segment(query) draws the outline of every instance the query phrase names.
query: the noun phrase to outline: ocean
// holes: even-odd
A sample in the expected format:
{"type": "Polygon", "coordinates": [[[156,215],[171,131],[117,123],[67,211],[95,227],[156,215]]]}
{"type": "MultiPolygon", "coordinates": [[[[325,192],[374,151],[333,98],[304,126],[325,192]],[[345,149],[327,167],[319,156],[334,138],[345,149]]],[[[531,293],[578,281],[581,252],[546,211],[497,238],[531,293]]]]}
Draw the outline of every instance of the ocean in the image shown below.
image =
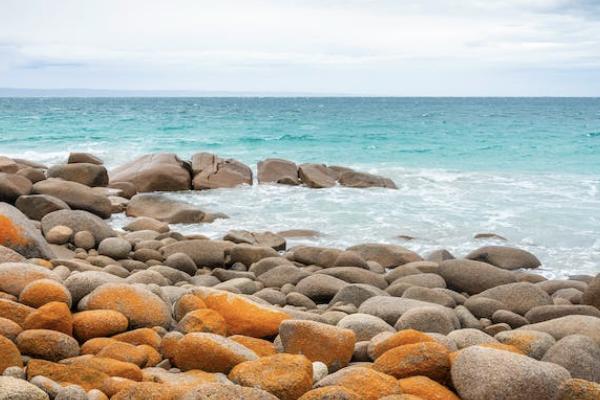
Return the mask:
{"type": "MultiPolygon", "coordinates": [[[[202,233],[217,239],[230,229],[266,230],[313,229],[323,233],[319,238],[290,240],[290,245],[306,244],[342,247],[365,242],[397,243],[423,254],[444,247],[459,257],[485,244],[505,244],[530,250],[541,259],[545,276],[600,273],[600,98],[217,98],[0,98],[0,154],[52,164],[65,161],[69,151],[88,151],[100,156],[110,168],[148,152],[174,152],[186,159],[195,152],[206,151],[241,160],[256,170],[256,161],[270,157],[347,166],[393,178],[399,190],[334,188],[321,190],[281,186],[259,186],[170,194],[211,211],[225,212],[232,218],[211,224],[177,227],[180,231],[202,233]],[[508,241],[473,239],[474,234],[489,231],[506,237],[508,241]],[[415,237],[409,241],[399,235],[415,237]]],[[[112,222],[118,227],[125,222],[124,216],[114,216],[112,222]]]]}

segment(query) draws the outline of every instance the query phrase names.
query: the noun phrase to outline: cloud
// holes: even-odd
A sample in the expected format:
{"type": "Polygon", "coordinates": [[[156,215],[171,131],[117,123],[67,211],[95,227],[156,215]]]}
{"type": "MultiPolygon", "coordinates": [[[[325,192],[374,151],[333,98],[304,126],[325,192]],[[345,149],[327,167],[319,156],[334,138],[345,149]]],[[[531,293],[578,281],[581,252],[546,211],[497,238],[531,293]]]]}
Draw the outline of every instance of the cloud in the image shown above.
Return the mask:
{"type": "MultiPolygon", "coordinates": [[[[108,85],[112,88],[167,89],[194,85],[191,89],[220,89],[236,83],[244,90],[259,84],[274,92],[282,88],[302,91],[319,80],[324,90],[371,93],[384,77],[395,93],[400,93],[407,80],[428,82],[433,74],[457,77],[472,74],[487,75],[542,71],[550,69],[572,71],[572,79],[578,80],[577,71],[600,67],[600,6],[596,0],[464,0],[459,3],[440,0],[405,1],[399,0],[306,0],[222,0],[218,1],[174,0],[167,2],[155,0],[91,0],[84,2],[73,0],[3,0],[0,4],[0,50],[1,86],[26,86],[30,82],[47,86],[108,85]],[[95,74],[87,83],[83,70],[95,74]]],[[[471,84],[463,77],[465,88],[471,84]]]]}

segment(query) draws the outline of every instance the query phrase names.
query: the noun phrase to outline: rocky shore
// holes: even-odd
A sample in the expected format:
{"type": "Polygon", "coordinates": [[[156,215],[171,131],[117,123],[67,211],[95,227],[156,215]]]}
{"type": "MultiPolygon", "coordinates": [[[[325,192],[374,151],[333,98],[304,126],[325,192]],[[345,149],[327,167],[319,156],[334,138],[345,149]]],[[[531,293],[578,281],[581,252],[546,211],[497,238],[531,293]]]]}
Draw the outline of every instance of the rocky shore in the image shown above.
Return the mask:
{"type": "MultiPolygon", "coordinates": [[[[72,153],[65,164],[46,166],[30,161],[0,157],[0,400],[107,400],[212,400],[219,399],[276,400],[585,400],[600,399],[600,276],[572,276],[567,279],[547,279],[535,272],[541,262],[528,251],[504,246],[484,246],[459,259],[444,249],[421,255],[398,245],[367,243],[343,249],[307,246],[289,247],[286,238],[318,234],[310,231],[268,232],[232,231],[219,240],[176,232],[175,223],[208,223],[227,216],[216,210],[204,210],[160,195],[160,191],[205,190],[255,184],[252,169],[240,162],[205,153],[195,154],[188,163],[171,154],[150,154],[110,171],[92,154],[72,153]],[[115,213],[126,213],[132,220],[121,230],[115,230],[105,220],[115,213]]],[[[257,163],[257,184],[301,185],[324,190],[332,186],[397,188],[390,179],[342,167],[269,159],[257,163]]]]}

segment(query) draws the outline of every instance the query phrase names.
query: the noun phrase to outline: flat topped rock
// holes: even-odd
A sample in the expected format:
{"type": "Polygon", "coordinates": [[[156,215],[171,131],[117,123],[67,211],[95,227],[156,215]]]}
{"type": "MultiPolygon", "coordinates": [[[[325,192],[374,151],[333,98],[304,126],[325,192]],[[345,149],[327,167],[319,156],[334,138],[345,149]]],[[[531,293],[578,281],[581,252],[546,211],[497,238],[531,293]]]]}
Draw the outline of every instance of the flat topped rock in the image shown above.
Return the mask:
{"type": "Polygon", "coordinates": [[[234,159],[223,159],[211,153],[197,153],[192,158],[192,170],[194,175],[193,182],[193,188],[197,190],[223,188],[230,188],[244,184],[248,185],[252,185],[252,170],[246,165],[234,159]]]}
{"type": "Polygon", "coordinates": [[[156,154],[148,154],[140,157],[111,171],[110,178],[110,183],[121,182],[128,182],[134,184],[138,192],[167,191],[174,191],[187,190],[191,189],[191,176],[188,165],[186,164],[174,154],[170,153],[158,153],[156,154]]]}
{"type": "Polygon", "coordinates": [[[106,197],[95,192],[91,187],[78,183],[55,178],[51,178],[46,180],[38,182],[33,185],[33,193],[38,194],[43,194],[52,196],[61,200],[68,204],[71,208],[88,211],[97,215],[102,218],[109,218],[112,213],[112,206],[110,200],[106,197]]]}
{"type": "Polygon", "coordinates": [[[252,232],[244,230],[232,230],[227,233],[223,239],[229,241],[240,244],[243,243],[260,246],[270,247],[278,251],[286,249],[286,240],[281,236],[271,232],[252,232]]]}

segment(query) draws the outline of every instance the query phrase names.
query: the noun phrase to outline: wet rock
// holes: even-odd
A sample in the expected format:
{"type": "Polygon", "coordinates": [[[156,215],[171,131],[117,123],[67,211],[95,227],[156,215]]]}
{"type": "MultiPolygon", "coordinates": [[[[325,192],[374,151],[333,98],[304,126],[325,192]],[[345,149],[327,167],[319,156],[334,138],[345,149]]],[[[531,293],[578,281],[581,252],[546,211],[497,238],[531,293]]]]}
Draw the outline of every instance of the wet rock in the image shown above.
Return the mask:
{"type": "Polygon", "coordinates": [[[258,246],[269,247],[279,251],[285,250],[286,246],[286,240],[281,236],[271,232],[253,232],[242,230],[234,230],[228,232],[223,239],[224,240],[233,242],[238,244],[243,243],[258,246]]]}
{"type": "Polygon", "coordinates": [[[27,258],[41,258],[50,259],[54,258],[54,254],[46,241],[33,224],[23,213],[16,208],[6,203],[0,203],[0,230],[2,233],[0,236],[0,245],[13,250],[27,258]]]}
{"type": "Polygon", "coordinates": [[[301,164],[298,169],[298,173],[302,183],[311,188],[326,188],[335,186],[337,176],[336,172],[321,164],[301,164]]]}
{"type": "Polygon", "coordinates": [[[506,270],[513,270],[525,268],[538,268],[542,263],[531,253],[521,249],[501,246],[485,246],[474,251],[468,254],[465,258],[478,261],[484,262],[506,270]]]}
{"type": "Polygon", "coordinates": [[[343,186],[357,188],[382,187],[383,188],[397,189],[396,185],[391,179],[371,174],[361,172],[351,171],[347,171],[342,173],[339,177],[339,183],[343,186]]]}
{"type": "Polygon", "coordinates": [[[105,167],[101,165],[89,163],[77,163],[75,164],[67,164],[55,165],[48,169],[47,174],[48,178],[59,178],[68,181],[76,182],[90,187],[103,186],[107,186],[109,181],[108,173],[105,167]]]}
{"type": "Polygon", "coordinates": [[[252,172],[250,168],[244,164],[234,159],[222,159],[211,153],[198,153],[192,156],[192,169],[194,177],[192,183],[195,190],[213,189],[220,188],[230,188],[244,184],[248,185],[252,185],[252,172]]]}
{"type": "Polygon", "coordinates": [[[134,160],[111,171],[110,178],[110,183],[121,182],[128,182],[134,184],[138,192],[169,191],[189,190],[191,187],[191,176],[188,166],[174,154],[170,153],[158,153],[145,155],[134,160]]]}
{"type": "Polygon", "coordinates": [[[61,200],[68,204],[72,208],[90,212],[102,218],[109,218],[112,213],[112,208],[110,200],[106,197],[95,192],[92,188],[76,182],[64,181],[60,179],[51,178],[46,180],[35,183],[32,190],[34,194],[43,194],[52,196],[61,200]]]}
{"type": "Polygon", "coordinates": [[[258,184],[271,183],[275,183],[291,185],[298,185],[299,183],[298,168],[296,164],[290,161],[279,159],[266,159],[261,161],[257,164],[258,176],[258,184]]]}
{"type": "Polygon", "coordinates": [[[461,292],[465,292],[469,294],[476,294],[497,286],[516,282],[516,278],[512,273],[482,262],[477,261],[456,259],[457,260],[448,260],[444,261],[440,264],[439,273],[445,280],[449,288],[461,292]]]}

